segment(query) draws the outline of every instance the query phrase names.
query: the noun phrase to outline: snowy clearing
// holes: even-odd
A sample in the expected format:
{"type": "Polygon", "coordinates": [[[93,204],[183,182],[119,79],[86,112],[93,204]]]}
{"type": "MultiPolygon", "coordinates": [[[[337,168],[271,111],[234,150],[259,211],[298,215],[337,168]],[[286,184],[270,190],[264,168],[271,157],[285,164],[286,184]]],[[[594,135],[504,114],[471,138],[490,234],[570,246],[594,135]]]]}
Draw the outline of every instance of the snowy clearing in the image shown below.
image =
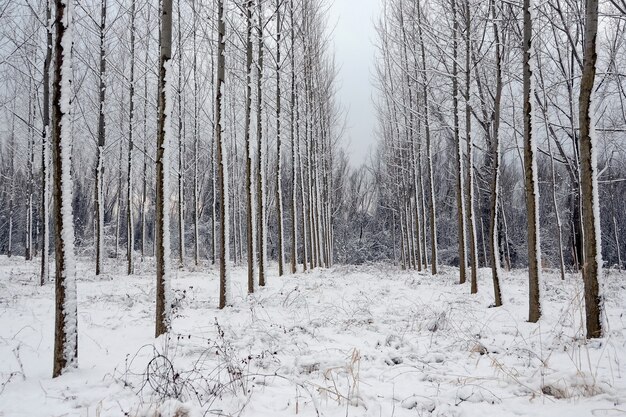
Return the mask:
{"type": "Polygon", "coordinates": [[[626,416],[626,274],[606,270],[604,278],[608,324],[606,338],[586,342],[584,336],[581,278],[571,276],[563,283],[556,273],[545,273],[542,288],[544,314],[539,324],[527,324],[527,272],[505,273],[503,282],[504,308],[488,308],[493,295],[488,271],[481,271],[480,295],[470,296],[469,285],[456,285],[458,270],[445,267],[438,277],[412,272],[402,272],[390,266],[342,267],[281,278],[270,274],[267,287],[251,297],[246,296],[246,268],[235,268],[232,275],[234,304],[223,311],[217,310],[218,282],[217,270],[179,271],[172,283],[176,301],[172,335],[154,340],[155,284],[151,264],[137,264],[137,276],[125,277],[123,265],[107,264],[107,271],[117,271],[96,280],[88,263],[79,262],[79,370],[51,379],[54,323],[53,284],[38,287],[38,261],[26,263],[23,258],[0,259],[0,416],[174,416],[229,415],[263,417],[282,416],[626,416]]]}

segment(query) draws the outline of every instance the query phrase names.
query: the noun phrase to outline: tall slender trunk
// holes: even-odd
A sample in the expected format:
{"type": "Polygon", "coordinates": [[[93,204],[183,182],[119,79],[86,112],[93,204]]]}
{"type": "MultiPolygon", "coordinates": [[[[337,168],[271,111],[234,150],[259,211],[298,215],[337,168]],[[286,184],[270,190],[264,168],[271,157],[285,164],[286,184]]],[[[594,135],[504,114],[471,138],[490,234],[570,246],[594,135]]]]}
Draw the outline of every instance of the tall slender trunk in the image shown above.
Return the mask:
{"type": "Polygon", "coordinates": [[[468,241],[470,252],[471,278],[471,293],[474,294],[478,292],[478,253],[476,233],[475,211],[474,202],[474,160],[472,128],[471,117],[471,44],[471,8],[469,0],[466,0],[465,5],[465,107],[465,125],[467,148],[467,176],[466,199],[466,217],[468,233],[468,241]]]}
{"type": "Polygon", "coordinates": [[[541,316],[540,292],[539,283],[540,278],[541,258],[539,220],[539,212],[538,208],[539,198],[537,163],[536,156],[537,148],[532,129],[533,115],[532,97],[534,87],[531,63],[533,47],[532,42],[532,28],[533,20],[531,15],[533,5],[531,0],[523,0],[523,84],[524,106],[524,163],[528,243],[529,281],[529,322],[536,323],[541,316]]]}
{"type": "MultiPolygon", "coordinates": [[[[143,93],[144,97],[143,120],[143,155],[142,184],[141,207],[140,211],[141,243],[141,257],[143,262],[146,246],[147,221],[146,219],[148,208],[147,196],[148,188],[147,184],[148,180],[148,176],[147,131],[148,105],[148,78],[146,74],[144,77],[144,89],[143,93]]],[[[144,60],[145,67],[148,67],[149,63],[150,36],[146,36],[146,48],[144,60]]],[[[148,8],[148,22],[150,19],[150,8],[148,8]]]]}
{"type": "Polygon", "coordinates": [[[100,40],[99,95],[98,135],[95,187],[95,198],[96,236],[95,240],[96,246],[96,275],[102,274],[103,270],[104,244],[104,194],[103,190],[104,172],[104,151],[106,139],[105,103],[106,97],[106,61],[105,38],[107,7],[107,0],[101,0],[101,16],[99,32],[100,40]]]}
{"type": "Polygon", "coordinates": [[[600,290],[598,281],[602,273],[602,263],[599,194],[597,163],[597,145],[594,129],[593,109],[591,105],[595,81],[597,56],[596,47],[598,24],[598,0],[585,0],[585,28],[583,68],[580,87],[579,108],[581,184],[582,210],[584,234],[584,256],[583,273],[585,300],[587,338],[598,338],[603,336],[603,297],[600,290]]]}
{"type": "Polygon", "coordinates": [[[299,119],[300,121],[300,110],[298,97],[296,94],[296,131],[297,135],[296,140],[297,153],[299,172],[299,184],[301,200],[302,235],[303,257],[303,270],[306,272],[308,268],[308,262],[310,255],[308,244],[309,239],[308,236],[310,231],[308,228],[309,226],[307,212],[307,199],[305,191],[305,170],[301,148],[299,119]]]}
{"type": "Polygon", "coordinates": [[[244,131],[246,148],[246,218],[247,244],[248,291],[248,293],[253,293],[255,290],[255,276],[256,250],[256,238],[254,221],[255,215],[253,177],[253,153],[251,135],[252,86],[253,79],[252,68],[253,61],[252,22],[253,8],[254,4],[253,0],[247,0],[246,5],[246,17],[247,21],[246,40],[246,77],[247,79],[245,91],[246,97],[246,106],[244,131]]]}
{"type": "Polygon", "coordinates": [[[492,275],[494,291],[495,307],[502,306],[502,300],[500,286],[500,253],[498,241],[498,198],[500,174],[500,165],[501,159],[499,131],[500,117],[500,107],[502,90],[501,46],[499,29],[497,21],[495,0],[490,0],[490,4],[496,52],[496,89],[494,101],[494,112],[492,130],[492,154],[494,159],[493,166],[493,177],[491,185],[491,204],[490,227],[490,243],[492,275]]]}
{"type": "Polygon", "coordinates": [[[49,206],[49,143],[48,143],[50,132],[50,70],[52,59],[53,46],[52,29],[52,18],[50,0],[46,0],[46,52],[44,60],[43,73],[42,122],[42,141],[41,164],[42,168],[41,177],[41,195],[42,237],[42,249],[40,275],[40,285],[44,285],[49,277],[49,221],[50,217],[49,206]]]}
{"type": "Polygon", "coordinates": [[[296,80],[295,57],[295,44],[294,7],[294,1],[290,0],[290,21],[291,29],[290,33],[291,37],[290,51],[291,71],[291,86],[290,109],[290,128],[291,150],[291,161],[292,165],[291,180],[292,187],[291,204],[291,271],[293,275],[297,272],[298,244],[297,211],[297,150],[295,130],[296,96],[296,80]]]}
{"type": "Polygon", "coordinates": [[[34,181],[34,135],[35,137],[33,124],[35,117],[35,109],[34,104],[35,100],[32,86],[32,82],[29,82],[28,122],[28,148],[27,171],[27,190],[26,213],[25,260],[30,261],[34,255],[33,240],[33,203],[34,181]]]}
{"type": "Polygon", "coordinates": [[[218,0],[218,37],[217,66],[215,109],[215,137],[216,143],[218,174],[220,205],[220,277],[219,300],[219,309],[225,308],[228,301],[229,293],[228,289],[229,235],[229,205],[228,182],[227,159],[225,153],[225,145],[222,138],[222,102],[225,79],[225,64],[226,28],[224,13],[224,0],[218,0]]]}
{"type": "Polygon", "coordinates": [[[276,39],[276,125],[277,133],[276,140],[277,152],[276,161],[275,194],[278,228],[278,256],[279,276],[284,275],[284,243],[283,220],[282,171],[282,163],[281,112],[281,33],[282,29],[281,20],[281,0],[276,0],[276,28],[277,32],[276,39]]]}
{"type": "MultiPolygon", "coordinates": [[[[123,174],[122,176],[123,166],[123,145],[121,140],[119,144],[118,171],[118,182],[117,186],[116,207],[115,235],[115,258],[117,259],[119,255],[120,240],[121,226],[122,202],[123,174]]],[[[121,122],[120,131],[123,131],[124,118],[122,115],[121,122]]],[[[122,114],[124,110],[122,103],[122,114]]]]}
{"type": "Polygon", "coordinates": [[[127,199],[126,203],[127,237],[127,274],[130,275],[134,273],[134,262],[133,258],[134,244],[134,230],[133,207],[132,201],[133,193],[133,171],[132,169],[133,163],[134,131],[135,113],[135,103],[134,99],[135,93],[135,30],[136,0],[132,0],[131,5],[131,12],[130,42],[131,54],[130,58],[129,95],[129,133],[127,177],[127,199]]]}
{"type": "Polygon", "coordinates": [[[71,49],[72,21],[70,0],[55,0],[56,12],[54,23],[56,30],[56,37],[54,43],[54,79],[52,87],[52,116],[51,143],[53,159],[53,184],[55,235],[55,256],[56,260],[55,277],[55,326],[53,372],[53,377],[58,377],[67,370],[77,366],[78,345],[76,275],[74,253],[74,235],[72,205],[72,191],[73,187],[71,173],[72,138],[70,113],[72,104],[71,77],[71,49]]]}
{"type": "Polygon", "coordinates": [[[256,104],[257,120],[257,205],[257,220],[259,251],[258,261],[259,269],[259,286],[265,286],[266,280],[266,245],[265,212],[266,207],[265,172],[264,166],[265,160],[265,155],[263,143],[262,110],[263,103],[262,80],[263,76],[264,56],[263,28],[264,26],[262,0],[257,0],[257,22],[258,26],[257,31],[257,61],[257,100],[256,104]]]}
{"type": "Polygon", "coordinates": [[[8,246],[7,255],[9,259],[12,255],[13,229],[14,221],[15,189],[16,187],[15,182],[15,149],[16,145],[15,136],[15,104],[12,111],[11,126],[11,131],[9,147],[9,167],[10,181],[9,204],[8,229],[8,246]]]}
{"type": "Polygon", "coordinates": [[[171,95],[171,87],[172,76],[171,72],[172,38],[172,0],[162,0],[160,19],[160,40],[158,94],[159,100],[157,117],[158,123],[156,155],[156,210],[155,245],[156,269],[156,316],[155,337],[169,332],[171,323],[170,276],[170,227],[169,210],[170,140],[172,135],[171,116],[172,118],[173,101],[171,95]]]}
{"type": "Polygon", "coordinates": [[[457,188],[456,192],[457,206],[458,239],[459,251],[460,283],[465,283],[467,278],[466,239],[465,206],[464,193],[463,154],[459,123],[459,94],[458,69],[458,36],[459,28],[457,6],[457,0],[451,0],[452,4],[453,24],[453,61],[452,78],[453,84],[452,88],[453,92],[454,132],[456,149],[457,175],[457,188]]]}
{"type": "Polygon", "coordinates": [[[197,42],[197,17],[198,13],[196,9],[196,1],[192,0],[192,10],[193,16],[192,27],[193,61],[192,68],[194,93],[193,94],[193,150],[194,154],[193,169],[193,211],[194,233],[194,263],[197,267],[199,264],[199,182],[198,178],[199,130],[199,112],[198,99],[199,89],[197,75],[197,57],[198,53],[197,42]]]}
{"type": "Polygon", "coordinates": [[[438,264],[437,234],[436,211],[436,201],[435,197],[432,152],[432,148],[429,115],[429,98],[428,93],[427,70],[425,47],[422,31],[422,13],[420,3],[418,0],[418,35],[421,53],[422,67],[423,98],[424,102],[424,122],[426,143],[427,174],[429,181],[430,220],[431,231],[430,229],[431,245],[431,272],[433,275],[437,274],[438,264]]]}
{"type": "Polygon", "coordinates": [[[182,59],[183,52],[182,45],[182,18],[180,10],[180,0],[177,1],[178,26],[178,84],[177,88],[178,110],[178,234],[179,240],[178,244],[179,266],[184,267],[185,251],[185,224],[184,213],[185,209],[184,192],[184,143],[183,124],[184,110],[182,100],[183,93],[182,80],[183,76],[182,74],[183,70],[182,59]]]}

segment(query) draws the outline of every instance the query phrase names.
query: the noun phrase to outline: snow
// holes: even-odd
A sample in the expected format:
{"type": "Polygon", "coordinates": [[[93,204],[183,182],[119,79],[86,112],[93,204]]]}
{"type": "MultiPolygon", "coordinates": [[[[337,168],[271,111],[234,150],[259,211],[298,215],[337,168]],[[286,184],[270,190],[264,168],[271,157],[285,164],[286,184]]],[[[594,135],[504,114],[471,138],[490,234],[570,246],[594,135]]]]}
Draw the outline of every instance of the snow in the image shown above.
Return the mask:
{"type": "MultiPolygon", "coordinates": [[[[544,315],[539,324],[527,323],[527,271],[503,272],[501,283],[507,294],[504,308],[487,308],[492,301],[491,280],[482,281],[480,294],[469,295],[469,284],[457,285],[458,270],[442,266],[439,276],[399,270],[389,265],[333,268],[268,280],[268,286],[248,297],[246,267],[232,269],[232,307],[217,310],[219,271],[205,266],[196,272],[181,271],[172,281],[174,300],[172,332],[156,341],[153,337],[155,286],[152,261],[137,264],[137,276],[126,277],[124,261],[107,264],[110,280],[95,278],[88,258],[78,263],[79,359],[79,369],[55,379],[50,378],[53,337],[53,285],[38,286],[38,261],[0,257],[0,412],[1,416],[115,416],[234,415],[261,417],[288,416],[491,416],[620,415],[626,396],[626,304],[626,274],[605,270],[607,320],[611,326],[604,339],[584,341],[582,279],[574,275],[561,282],[558,271],[543,272],[544,315]]],[[[270,277],[277,269],[270,264],[270,277]]]]}

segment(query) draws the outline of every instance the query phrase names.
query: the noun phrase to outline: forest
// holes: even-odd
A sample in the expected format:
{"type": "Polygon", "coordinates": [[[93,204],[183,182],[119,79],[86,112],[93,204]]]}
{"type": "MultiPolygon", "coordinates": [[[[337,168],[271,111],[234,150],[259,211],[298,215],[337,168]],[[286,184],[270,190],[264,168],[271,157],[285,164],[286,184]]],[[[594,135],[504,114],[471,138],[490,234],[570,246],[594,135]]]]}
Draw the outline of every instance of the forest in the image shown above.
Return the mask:
{"type": "Polygon", "coordinates": [[[342,101],[330,0],[0,0],[0,356],[0,416],[85,415],[155,417],[217,415],[271,416],[300,414],[318,416],[624,415],[626,392],[626,285],[626,208],[626,0],[380,0],[380,14],[371,22],[376,32],[371,90],[376,112],[376,145],[364,164],[355,164],[345,143],[349,110],[342,101]]]}

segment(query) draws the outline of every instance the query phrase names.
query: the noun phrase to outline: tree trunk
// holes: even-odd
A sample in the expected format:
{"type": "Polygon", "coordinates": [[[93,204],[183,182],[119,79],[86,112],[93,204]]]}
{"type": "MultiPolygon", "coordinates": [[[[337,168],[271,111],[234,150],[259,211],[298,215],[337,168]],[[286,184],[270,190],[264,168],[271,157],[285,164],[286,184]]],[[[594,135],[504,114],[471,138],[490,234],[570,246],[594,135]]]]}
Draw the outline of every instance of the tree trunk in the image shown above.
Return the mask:
{"type": "Polygon", "coordinates": [[[471,293],[474,294],[478,292],[478,253],[476,233],[475,211],[474,202],[474,156],[471,117],[471,69],[471,10],[469,0],[466,0],[465,5],[465,112],[465,124],[467,147],[467,181],[466,194],[467,224],[469,233],[468,237],[468,241],[470,252],[471,278],[471,293]]]}
{"type": "Polygon", "coordinates": [[[258,207],[257,214],[257,220],[259,252],[258,260],[259,264],[259,286],[265,286],[266,280],[266,243],[265,218],[266,197],[264,168],[265,154],[263,145],[262,108],[263,103],[262,98],[262,86],[264,53],[263,30],[264,25],[263,20],[263,13],[262,0],[257,0],[257,37],[257,51],[258,55],[257,70],[257,100],[256,104],[257,118],[257,200],[258,207]]]}
{"type": "Polygon", "coordinates": [[[437,228],[436,217],[436,201],[435,197],[432,152],[432,148],[429,115],[429,104],[427,74],[426,76],[427,69],[424,39],[422,33],[422,13],[419,1],[418,3],[418,35],[421,53],[422,65],[422,80],[424,107],[423,107],[426,144],[427,174],[429,181],[430,216],[431,258],[431,274],[436,275],[438,271],[437,228]]]}
{"type": "Polygon", "coordinates": [[[229,237],[229,216],[228,218],[229,205],[227,159],[225,153],[225,148],[222,137],[222,102],[225,79],[225,45],[226,27],[224,13],[224,0],[218,0],[218,38],[216,91],[215,108],[215,119],[216,161],[218,168],[218,175],[220,206],[220,277],[219,300],[219,308],[222,309],[226,307],[229,295],[228,287],[229,237]]]}
{"type": "Polygon", "coordinates": [[[135,30],[136,0],[132,0],[131,5],[131,12],[130,42],[131,54],[130,58],[129,97],[129,133],[127,179],[127,192],[126,209],[127,231],[127,274],[130,275],[134,274],[134,262],[133,258],[134,244],[134,231],[133,208],[132,198],[133,194],[133,173],[132,169],[133,161],[134,133],[135,109],[135,103],[134,99],[135,93],[135,30]]]}
{"type": "Polygon", "coordinates": [[[180,0],[177,1],[178,27],[178,84],[177,88],[178,108],[178,199],[178,234],[179,240],[178,245],[179,267],[184,267],[185,251],[185,225],[184,212],[185,208],[184,193],[184,145],[183,122],[184,110],[182,101],[183,91],[182,82],[183,74],[182,57],[183,53],[182,44],[182,17],[180,11],[180,0]]]}
{"type": "Polygon", "coordinates": [[[156,269],[156,318],[155,337],[159,336],[170,331],[171,302],[170,297],[170,234],[169,203],[169,178],[170,170],[169,163],[170,141],[172,133],[171,119],[173,104],[171,94],[171,68],[170,68],[172,48],[172,0],[162,0],[160,39],[160,50],[158,92],[159,102],[157,115],[158,119],[156,171],[156,210],[155,245],[156,269]]]}
{"type": "Polygon", "coordinates": [[[602,267],[599,195],[597,165],[597,146],[594,129],[593,113],[591,102],[595,81],[597,56],[596,49],[596,43],[598,24],[598,0],[585,0],[585,27],[583,69],[580,88],[579,107],[580,142],[581,188],[583,226],[584,232],[584,257],[583,272],[585,299],[587,338],[598,338],[603,336],[602,320],[603,298],[600,292],[598,281],[601,275],[602,267]]]}
{"type": "Polygon", "coordinates": [[[103,273],[104,243],[104,194],[103,190],[104,172],[104,153],[106,138],[105,104],[106,96],[106,62],[105,39],[107,8],[107,0],[101,0],[101,16],[99,32],[100,40],[99,95],[98,134],[98,139],[95,186],[95,208],[96,225],[95,229],[96,233],[95,239],[96,247],[96,275],[103,273]]]}
{"type": "Polygon", "coordinates": [[[245,91],[246,96],[246,107],[244,132],[246,148],[246,218],[247,244],[248,293],[253,293],[255,289],[256,238],[254,223],[255,213],[253,179],[252,181],[253,155],[251,136],[252,85],[252,72],[253,54],[252,31],[253,0],[247,0],[246,5],[246,18],[247,22],[246,39],[246,67],[247,79],[245,91]]]}
{"type": "Polygon", "coordinates": [[[524,166],[527,220],[529,279],[529,322],[536,323],[541,316],[540,292],[539,283],[540,278],[541,258],[539,218],[539,212],[538,208],[539,198],[537,162],[536,156],[537,148],[532,129],[532,120],[533,110],[532,101],[533,84],[531,63],[532,47],[532,26],[533,20],[531,16],[533,4],[530,0],[523,0],[523,85],[524,107],[524,166]]]}
{"type": "Polygon", "coordinates": [[[291,71],[291,86],[290,109],[290,128],[291,150],[292,176],[291,177],[292,188],[291,203],[291,224],[292,228],[291,233],[291,271],[293,275],[297,272],[298,254],[297,204],[297,150],[295,130],[296,94],[295,44],[294,7],[293,0],[290,0],[290,6],[291,42],[290,49],[291,71]]]}
{"type": "Polygon", "coordinates": [[[55,0],[56,12],[54,23],[56,34],[54,45],[54,79],[52,89],[52,127],[51,131],[53,163],[53,187],[55,230],[55,256],[56,260],[55,277],[55,325],[53,377],[58,377],[66,371],[77,366],[78,345],[76,275],[74,255],[74,234],[72,204],[71,156],[72,152],[71,117],[72,92],[71,47],[70,42],[72,29],[71,0],[55,0]]]}
{"type": "Polygon", "coordinates": [[[467,273],[466,268],[467,264],[466,255],[466,247],[465,202],[463,193],[464,189],[463,158],[463,154],[459,123],[459,103],[458,62],[458,33],[459,29],[457,7],[456,0],[451,0],[452,4],[453,24],[453,67],[452,71],[453,91],[454,132],[456,149],[457,171],[457,188],[456,192],[457,206],[458,240],[459,249],[460,285],[466,282],[467,273]]]}
{"type": "Polygon", "coordinates": [[[492,16],[492,20],[496,52],[496,91],[494,101],[494,112],[492,130],[492,148],[491,150],[493,158],[493,177],[491,185],[490,237],[491,264],[494,293],[494,305],[497,307],[502,305],[502,300],[500,286],[500,254],[498,240],[498,198],[500,174],[500,165],[501,159],[499,131],[500,117],[500,108],[502,89],[501,47],[499,29],[497,21],[495,0],[491,0],[490,5],[492,16]]]}
{"type": "Polygon", "coordinates": [[[283,220],[282,172],[282,160],[281,156],[282,152],[281,133],[281,44],[281,35],[282,28],[281,23],[281,0],[276,0],[276,28],[277,32],[276,39],[276,124],[277,134],[276,138],[277,154],[276,159],[275,194],[278,228],[278,256],[279,276],[284,275],[284,243],[283,220]]]}
{"type": "Polygon", "coordinates": [[[192,0],[193,23],[192,24],[193,60],[193,84],[194,88],[193,99],[194,103],[193,134],[193,148],[194,152],[193,173],[193,211],[194,233],[194,263],[197,267],[199,264],[199,186],[198,176],[199,136],[199,110],[198,101],[199,89],[197,77],[197,57],[198,53],[197,42],[197,19],[198,13],[196,9],[196,5],[195,0],[192,0]]]}
{"type": "Polygon", "coordinates": [[[50,216],[49,209],[49,146],[48,142],[50,133],[50,70],[52,59],[53,44],[52,31],[52,18],[51,13],[50,0],[46,0],[46,52],[44,61],[43,74],[42,133],[42,151],[41,155],[42,177],[41,204],[42,228],[42,248],[40,278],[40,285],[44,285],[49,277],[49,221],[50,216]]]}

